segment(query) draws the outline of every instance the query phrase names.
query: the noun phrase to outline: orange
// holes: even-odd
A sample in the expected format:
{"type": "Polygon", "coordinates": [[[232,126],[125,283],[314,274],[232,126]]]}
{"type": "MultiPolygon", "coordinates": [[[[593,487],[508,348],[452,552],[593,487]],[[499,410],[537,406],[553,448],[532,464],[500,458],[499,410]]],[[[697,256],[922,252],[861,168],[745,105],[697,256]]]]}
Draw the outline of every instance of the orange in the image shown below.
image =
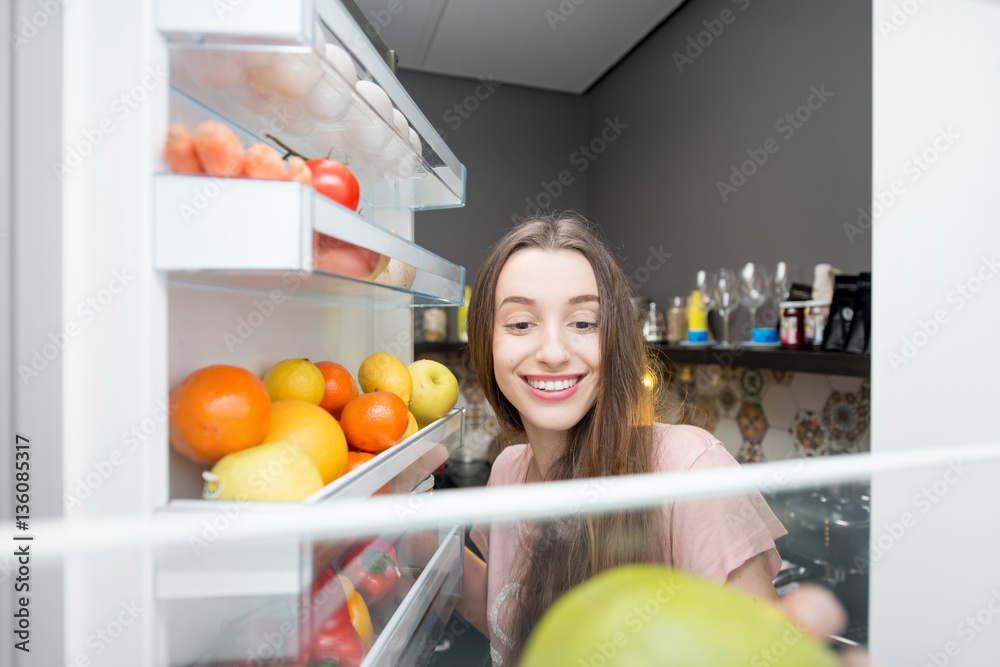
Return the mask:
{"type": "Polygon", "coordinates": [[[272,411],[270,424],[263,438],[264,443],[285,441],[294,444],[307,453],[319,469],[324,485],[328,484],[344,474],[347,464],[347,444],[343,431],[334,418],[319,406],[306,401],[291,399],[271,403],[272,411]]]}
{"type": "MultiPolygon", "coordinates": [[[[377,454],[349,449],[348,456],[347,473],[353,470],[374,458],[377,454]]],[[[372,494],[374,495],[380,495],[388,492],[391,482],[388,482],[372,494]]]]}
{"type": "Polygon", "coordinates": [[[358,387],[354,379],[346,368],[338,363],[327,361],[322,361],[314,364],[321,372],[325,383],[325,394],[319,405],[339,420],[344,406],[359,395],[358,387]]]}
{"type": "Polygon", "coordinates": [[[366,452],[377,453],[384,451],[397,443],[407,428],[409,422],[407,406],[397,394],[387,391],[376,392],[363,394],[346,405],[342,413],[341,424],[348,442],[355,448],[366,452]]]}
{"type": "Polygon", "coordinates": [[[224,365],[213,365],[194,371],[170,391],[169,399],[169,440],[178,452],[194,462],[203,464],[214,463],[224,456],[260,444],[268,427],[271,415],[271,405],[268,393],[262,382],[252,373],[239,367],[224,365]]]}

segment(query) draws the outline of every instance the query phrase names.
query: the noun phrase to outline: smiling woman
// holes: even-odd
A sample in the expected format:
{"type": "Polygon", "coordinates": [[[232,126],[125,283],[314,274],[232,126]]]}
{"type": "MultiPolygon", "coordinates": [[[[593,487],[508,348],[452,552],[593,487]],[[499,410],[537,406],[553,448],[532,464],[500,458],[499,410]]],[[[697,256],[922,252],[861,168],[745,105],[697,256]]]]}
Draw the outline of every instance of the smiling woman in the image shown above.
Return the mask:
{"type": "MultiPolygon", "coordinates": [[[[497,243],[486,258],[476,281],[469,309],[469,355],[505,435],[525,438],[530,444],[507,447],[495,460],[489,486],[735,466],[739,465],[712,435],[695,427],[655,423],[656,397],[642,381],[650,366],[628,282],[609,251],[580,218],[565,215],[532,219],[520,225],[497,243]]],[[[785,532],[758,493],[749,495],[593,516],[576,515],[534,525],[478,524],[470,534],[486,561],[466,551],[464,591],[458,610],[490,639],[493,664],[516,664],[526,641],[542,615],[560,595],[601,572],[623,564],[648,562],[669,564],[720,584],[729,583],[760,599],[777,600],[771,580],[781,566],[773,541],[785,532]]]]}

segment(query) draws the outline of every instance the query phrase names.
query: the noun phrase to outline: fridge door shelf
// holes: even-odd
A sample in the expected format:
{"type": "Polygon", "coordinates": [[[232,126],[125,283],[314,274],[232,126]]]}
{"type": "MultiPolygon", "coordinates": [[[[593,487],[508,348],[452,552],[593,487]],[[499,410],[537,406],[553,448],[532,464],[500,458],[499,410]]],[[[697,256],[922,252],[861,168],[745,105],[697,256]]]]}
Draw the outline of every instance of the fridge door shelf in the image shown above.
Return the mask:
{"type": "Polygon", "coordinates": [[[307,298],[362,305],[383,304],[392,306],[461,305],[464,291],[464,269],[371,222],[296,181],[275,181],[235,178],[219,179],[196,175],[159,174],[154,177],[154,265],[174,282],[233,289],[292,298],[307,298]],[[380,266],[383,273],[370,280],[380,266]]]}
{"type": "MultiPolygon", "coordinates": [[[[272,0],[244,0],[240,7],[222,15],[200,0],[162,0],[157,3],[157,23],[170,45],[170,87],[242,131],[251,140],[275,144],[268,133],[307,158],[331,157],[347,164],[361,185],[362,200],[370,205],[421,210],[465,205],[465,168],[400,84],[348,10],[338,0],[303,0],[277,3],[272,0]],[[340,49],[334,63],[326,59],[326,43],[340,49]],[[371,102],[381,95],[372,84],[388,96],[382,104],[371,102]],[[357,82],[368,81],[362,94],[357,82]]],[[[195,118],[174,117],[173,122],[195,118]]]]}
{"type": "MultiPolygon", "coordinates": [[[[271,658],[299,659],[330,612],[313,589],[313,581],[330,564],[350,579],[353,570],[340,560],[349,542],[327,544],[281,538],[251,548],[228,545],[194,556],[190,550],[176,549],[158,553],[155,564],[154,592],[163,634],[159,641],[168,665],[219,665],[256,659],[268,665],[271,658]]],[[[363,664],[369,667],[379,665],[425,664],[414,657],[431,651],[461,594],[464,529],[458,525],[438,530],[379,536],[395,544],[399,566],[405,578],[398,580],[385,598],[368,606],[376,636],[363,664]]]]}
{"type": "MultiPolygon", "coordinates": [[[[328,484],[299,503],[244,503],[243,511],[294,512],[304,506],[343,499],[369,497],[388,484],[387,494],[404,494],[423,490],[423,483],[463,445],[465,408],[453,408],[446,416],[428,425],[402,442],[328,484]]],[[[166,511],[194,511],[217,512],[221,501],[200,499],[173,499],[166,505],[166,511]]]]}

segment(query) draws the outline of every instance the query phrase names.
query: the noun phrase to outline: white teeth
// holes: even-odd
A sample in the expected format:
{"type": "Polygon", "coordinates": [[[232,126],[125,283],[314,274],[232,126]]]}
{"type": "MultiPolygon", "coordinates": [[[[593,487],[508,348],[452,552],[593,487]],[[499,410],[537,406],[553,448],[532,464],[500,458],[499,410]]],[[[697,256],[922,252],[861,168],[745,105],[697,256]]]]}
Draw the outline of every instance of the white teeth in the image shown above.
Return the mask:
{"type": "Polygon", "coordinates": [[[536,380],[528,380],[528,382],[533,388],[545,391],[558,391],[570,388],[576,384],[579,380],[579,378],[572,378],[570,379],[558,380],[554,381],[536,380]]]}

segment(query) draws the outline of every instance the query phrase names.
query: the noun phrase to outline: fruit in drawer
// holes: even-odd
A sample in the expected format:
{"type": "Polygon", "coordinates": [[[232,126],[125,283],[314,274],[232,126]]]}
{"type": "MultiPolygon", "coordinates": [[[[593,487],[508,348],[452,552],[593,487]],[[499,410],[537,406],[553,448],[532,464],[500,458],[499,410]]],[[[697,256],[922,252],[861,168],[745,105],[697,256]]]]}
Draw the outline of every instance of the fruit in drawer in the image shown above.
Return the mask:
{"type": "Polygon", "coordinates": [[[348,610],[351,623],[361,639],[366,653],[371,649],[374,639],[373,629],[370,614],[363,598],[356,590],[350,579],[342,574],[337,575],[346,593],[348,610]]]}
{"type": "MultiPolygon", "coordinates": [[[[348,454],[348,460],[346,472],[350,472],[366,463],[377,456],[376,454],[357,450],[349,449],[348,454]]],[[[372,494],[374,495],[381,495],[387,493],[392,482],[388,482],[372,494]]]]}
{"type": "Polygon", "coordinates": [[[408,414],[406,405],[398,395],[387,391],[377,391],[372,393],[365,393],[348,403],[343,410],[340,423],[349,444],[356,449],[372,453],[382,452],[398,443],[408,426],[408,414]]]}
{"type": "Polygon", "coordinates": [[[289,442],[301,448],[313,461],[319,469],[324,486],[344,474],[347,464],[347,442],[343,431],[335,419],[327,412],[315,404],[299,400],[284,400],[272,403],[271,421],[263,439],[263,443],[276,442],[289,442]]]}
{"type": "Polygon", "coordinates": [[[412,390],[412,378],[405,364],[397,358],[387,353],[375,353],[366,358],[359,367],[358,376],[358,382],[363,392],[389,391],[400,397],[406,405],[410,403],[412,390]]]}
{"type": "Polygon", "coordinates": [[[408,438],[417,432],[419,428],[417,421],[412,412],[408,411],[408,426],[401,439],[404,440],[408,438]]]}
{"type": "Polygon", "coordinates": [[[234,177],[243,175],[245,157],[243,148],[237,136],[226,124],[217,121],[207,120],[199,124],[195,131],[194,140],[195,150],[199,161],[206,174],[213,176],[225,176],[234,177]]]}
{"type": "Polygon", "coordinates": [[[203,497],[207,499],[285,502],[300,501],[322,488],[323,484],[319,470],[311,458],[300,448],[287,442],[271,442],[225,456],[214,465],[210,472],[202,473],[205,480],[203,497]]]}
{"type": "Polygon", "coordinates": [[[319,405],[339,420],[344,406],[359,395],[357,383],[346,368],[340,364],[329,361],[322,361],[314,363],[323,375],[325,386],[324,396],[319,405]]]}
{"type": "Polygon", "coordinates": [[[521,667],[574,667],[592,662],[594,655],[603,656],[599,663],[608,667],[624,665],[780,665],[787,667],[834,667],[840,663],[832,652],[793,623],[777,605],[755,600],[744,592],[659,565],[631,565],[608,570],[574,588],[556,601],[537,624],[522,656],[521,667]]]}
{"type": "Polygon", "coordinates": [[[181,454],[192,461],[204,464],[216,462],[224,456],[259,444],[267,431],[271,416],[271,401],[264,384],[251,372],[239,367],[224,365],[213,365],[196,370],[171,390],[169,398],[169,438],[172,446],[181,454]]]}
{"type": "Polygon", "coordinates": [[[457,403],[459,389],[457,380],[447,367],[436,361],[424,359],[411,363],[408,369],[413,381],[413,388],[410,406],[410,410],[421,427],[445,416],[457,403]]]}
{"type": "Polygon", "coordinates": [[[367,249],[314,231],[314,253],[313,264],[315,270],[368,280],[372,280],[382,272],[389,261],[388,257],[367,249]]]}
{"type": "Polygon", "coordinates": [[[263,383],[267,390],[272,402],[284,400],[300,400],[319,405],[325,396],[325,382],[322,372],[307,359],[286,359],[275,364],[264,376],[263,383]]]}
{"type": "Polygon", "coordinates": [[[360,542],[349,550],[344,556],[342,570],[349,578],[368,603],[372,604],[382,599],[389,591],[400,576],[397,556],[393,545],[381,539],[368,539],[360,542]]]}
{"type": "Polygon", "coordinates": [[[317,619],[322,620],[322,625],[312,638],[309,665],[319,667],[359,667],[365,655],[365,646],[360,636],[352,623],[347,592],[341,579],[332,566],[328,565],[317,574],[310,587],[309,599],[306,604],[312,623],[317,619]]]}

